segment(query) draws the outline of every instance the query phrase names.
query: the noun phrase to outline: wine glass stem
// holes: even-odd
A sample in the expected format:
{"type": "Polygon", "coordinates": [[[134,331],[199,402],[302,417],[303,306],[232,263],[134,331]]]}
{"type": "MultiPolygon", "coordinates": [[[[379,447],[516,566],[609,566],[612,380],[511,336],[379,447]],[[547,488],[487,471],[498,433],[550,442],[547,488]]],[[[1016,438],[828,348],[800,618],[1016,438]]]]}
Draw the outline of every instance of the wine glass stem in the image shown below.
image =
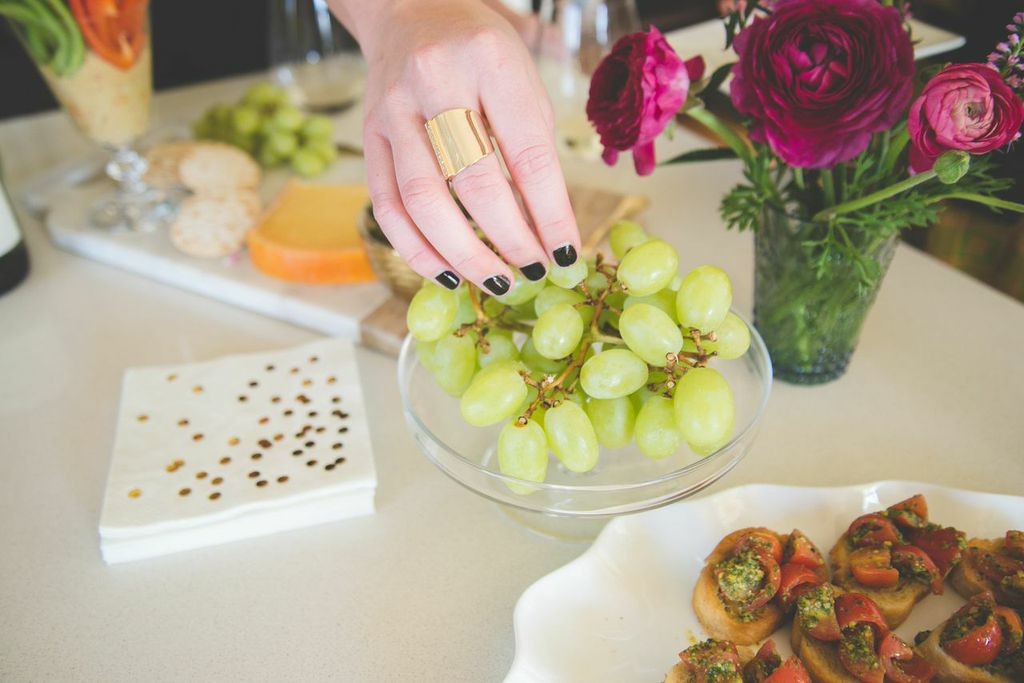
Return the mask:
{"type": "Polygon", "coordinates": [[[106,174],[118,183],[120,191],[127,195],[141,195],[147,190],[147,186],[143,179],[148,168],[148,164],[144,158],[136,152],[133,147],[125,145],[116,147],[106,167],[106,174]]]}

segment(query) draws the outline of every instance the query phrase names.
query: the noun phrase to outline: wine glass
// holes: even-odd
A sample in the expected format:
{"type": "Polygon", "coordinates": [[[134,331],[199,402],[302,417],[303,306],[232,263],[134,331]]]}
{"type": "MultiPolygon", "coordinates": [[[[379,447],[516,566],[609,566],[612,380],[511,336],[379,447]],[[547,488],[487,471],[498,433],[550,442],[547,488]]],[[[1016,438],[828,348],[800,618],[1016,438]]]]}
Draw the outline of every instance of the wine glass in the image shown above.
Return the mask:
{"type": "Polygon", "coordinates": [[[590,76],[618,39],[639,29],[640,22],[634,0],[543,0],[540,9],[538,28],[532,46],[537,65],[555,111],[557,141],[564,150],[585,158],[600,158],[601,150],[598,138],[586,118],[585,109],[589,88],[590,76]]]}
{"type": "Polygon", "coordinates": [[[105,173],[119,185],[116,190],[100,198],[91,211],[90,219],[94,226],[106,229],[149,231],[162,226],[174,215],[174,199],[147,185],[143,179],[148,166],[133,146],[149,126],[152,95],[152,59],[147,0],[123,0],[105,3],[89,3],[81,0],[37,2],[33,0],[11,0],[0,6],[0,15],[6,18],[58,101],[81,132],[110,153],[105,173]]]}

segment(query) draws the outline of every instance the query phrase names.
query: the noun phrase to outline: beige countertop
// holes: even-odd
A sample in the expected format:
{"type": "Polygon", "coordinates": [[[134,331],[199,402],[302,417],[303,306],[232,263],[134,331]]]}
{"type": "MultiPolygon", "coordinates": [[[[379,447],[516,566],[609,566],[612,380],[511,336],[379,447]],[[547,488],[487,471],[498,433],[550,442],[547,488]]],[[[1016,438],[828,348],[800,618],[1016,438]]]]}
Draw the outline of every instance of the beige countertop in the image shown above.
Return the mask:
{"type": "MultiPolygon", "coordinates": [[[[513,659],[512,609],[521,591],[533,581],[578,555],[584,547],[543,539],[514,524],[491,504],[447,480],[419,452],[401,420],[393,359],[360,350],[367,401],[377,410],[371,424],[379,478],[377,515],[110,568],[100,560],[97,527],[124,367],[174,363],[303,343],[314,334],[60,252],[50,245],[39,222],[22,213],[33,269],[29,280],[0,303],[0,681],[298,680],[475,682],[500,680],[513,659]]],[[[837,485],[884,479],[912,479],[985,491],[1024,494],[1024,306],[920,253],[900,246],[847,376],[817,389],[777,383],[758,439],[748,458],[712,490],[748,482],[837,485]]],[[[617,169],[568,160],[566,170],[573,181],[646,193],[654,200],[645,223],[679,247],[683,269],[711,261],[725,267],[735,279],[737,308],[749,312],[752,300],[752,239],[726,231],[717,215],[717,199],[740,175],[734,162],[671,167],[639,180],[625,161],[617,169]]],[[[0,148],[9,189],[14,195],[31,175],[90,147],[58,113],[0,123],[0,148]]],[[[164,93],[156,99],[162,121],[186,121],[211,99],[229,100],[244,88],[245,78],[164,93]]],[[[676,144],[694,143],[683,134],[676,144]]]]}

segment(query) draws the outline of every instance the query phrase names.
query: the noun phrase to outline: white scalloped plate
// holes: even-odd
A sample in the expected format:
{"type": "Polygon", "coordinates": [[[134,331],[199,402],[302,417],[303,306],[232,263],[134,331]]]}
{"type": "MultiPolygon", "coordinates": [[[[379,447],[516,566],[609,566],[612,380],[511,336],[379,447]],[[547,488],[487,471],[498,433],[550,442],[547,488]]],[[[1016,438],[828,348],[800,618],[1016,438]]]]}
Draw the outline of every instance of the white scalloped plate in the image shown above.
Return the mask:
{"type": "MultiPolygon", "coordinates": [[[[764,525],[784,533],[799,527],[826,553],[852,519],[863,512],[876,510],[920,492],[926,495],[933,520],[962,528],[969,536],[997,537],[1010,528],[1024,528],[1024,498],[956,490],[916,482],[880,482],[841,488],[805,488],[770,485],[748,485],[641,514],[617,518],[607,526],[593,545],[580,557],[531,585],[520,597],[514,615],[516,655],[505,683],[657,683],[677,659],[677,652],[704,637],[691,607],[691,593],[705,556],[724,534],[745,526],[764,525]]],[[[897,632],[905,638],[939,623],[963,601],[949,588],[945,595],[927,597],[897,632]]],[[[773,636],[781,652],[789,654],[788,630],[782,629],[773,636]]]]}

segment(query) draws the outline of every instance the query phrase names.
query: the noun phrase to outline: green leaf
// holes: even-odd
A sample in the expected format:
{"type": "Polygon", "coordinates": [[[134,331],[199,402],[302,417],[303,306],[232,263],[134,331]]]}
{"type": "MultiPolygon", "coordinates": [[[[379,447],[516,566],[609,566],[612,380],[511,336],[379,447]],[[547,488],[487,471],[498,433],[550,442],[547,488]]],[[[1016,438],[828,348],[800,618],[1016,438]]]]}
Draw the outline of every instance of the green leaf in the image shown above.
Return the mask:
{"type": "Polygon", "coordinates": [[[730,74],[735,62],[730,62],[719,67],[714,71],[708,79],[706,84],[701,90],[701,92],[707,91],[712,92],[717,91],[730,74]]]}
{"type": "Polygon", "coordinates": [[[711,148],[694,150],[684,153],[661,163],[663,165],[708,161],[727,159],[737,159],[738,156],[734,150],[727,147],[721,148],[711,148]]]}

